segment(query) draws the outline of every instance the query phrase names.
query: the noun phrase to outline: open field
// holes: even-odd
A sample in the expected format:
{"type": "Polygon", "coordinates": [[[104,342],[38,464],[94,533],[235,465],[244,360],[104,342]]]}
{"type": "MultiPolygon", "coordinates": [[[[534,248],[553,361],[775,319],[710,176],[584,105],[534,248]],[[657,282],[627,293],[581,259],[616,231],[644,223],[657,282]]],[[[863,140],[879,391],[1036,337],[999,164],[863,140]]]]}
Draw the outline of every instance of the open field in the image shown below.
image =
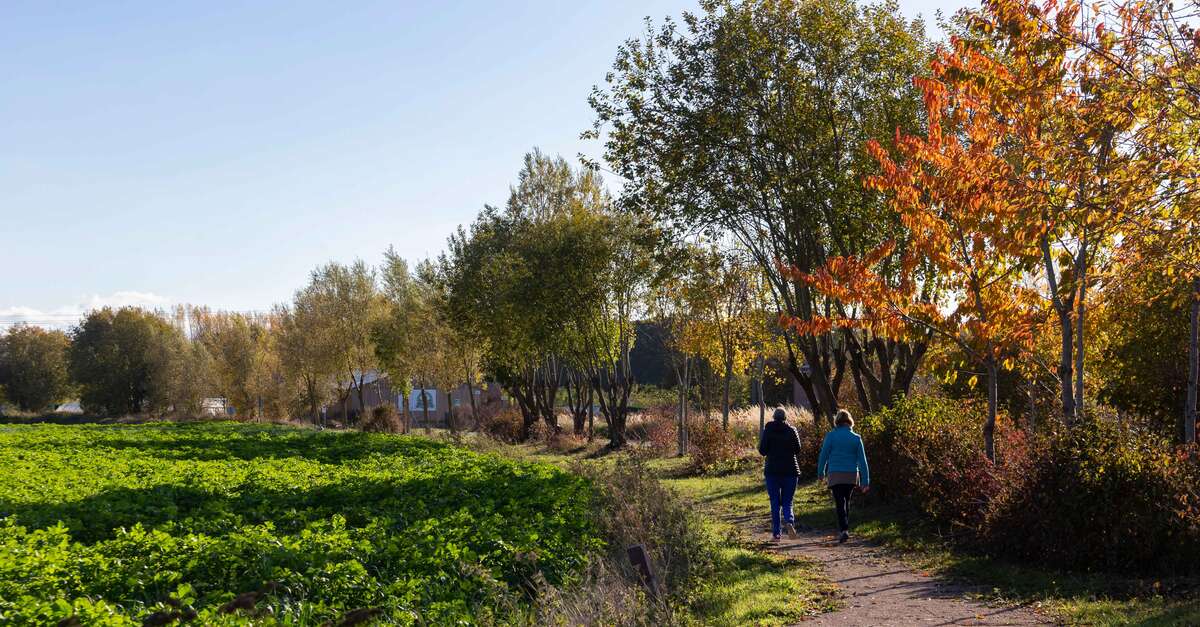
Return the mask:
{"type": "Polygon", "coordinates": [[[548,465],[514,461],[414,438],[223,423],[126,426],[0,426],[0,606],[0,624],[48,624],[74,616],[83,624],[139,624],[153,612],[197,614],[200,623],[277,620],[290,624],[317,624],[365,608],[388,623],[409,624],[512,619],[523,610],[519,587],[537,568],[555,585],[571,580],[597,542],[589,524],[589,489],[586,482],[548,465]],[[226,614],[218,609],[237,598],[245,608],[226,614]]]}

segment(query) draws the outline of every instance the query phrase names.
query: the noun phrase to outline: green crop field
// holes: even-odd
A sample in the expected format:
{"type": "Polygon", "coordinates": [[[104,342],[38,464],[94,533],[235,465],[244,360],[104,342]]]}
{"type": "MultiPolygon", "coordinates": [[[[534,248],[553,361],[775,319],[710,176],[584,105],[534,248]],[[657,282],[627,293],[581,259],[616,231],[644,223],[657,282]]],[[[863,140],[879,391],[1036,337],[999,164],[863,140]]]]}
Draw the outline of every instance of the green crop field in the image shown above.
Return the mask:
{"type": "Polygon", "coordinates": [[[137,625],[150,618],[194,617],[196,623],[314,624],[341,620],[356,609],[388,623],[413,624],[506,620],[523,611],[522,589],[538,571],[553,584],[569,581],[598,543],[589,520],[590,488],[584,481],[545,464],[517,462],[412,438],[224,423],[129,426],[0,426],[0,624],[137,625]]]}

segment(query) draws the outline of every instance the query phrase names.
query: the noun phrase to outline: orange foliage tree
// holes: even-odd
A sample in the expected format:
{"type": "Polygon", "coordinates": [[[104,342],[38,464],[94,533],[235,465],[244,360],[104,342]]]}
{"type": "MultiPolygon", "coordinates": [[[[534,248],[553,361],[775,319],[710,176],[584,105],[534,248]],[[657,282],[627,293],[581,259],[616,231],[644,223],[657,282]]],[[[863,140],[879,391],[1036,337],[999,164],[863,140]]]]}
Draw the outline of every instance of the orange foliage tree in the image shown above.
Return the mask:
{"type": "Polygon", "coordinates": [[[1166,182],[1176,167],[1161,157],[1169,122],[1162,114],[1162,100],[1148,95],[1146,76],[1156,65],[1148,61],[1144,44],[1154,22],[1141,4],[1084,7],[1077,1],[986,0],[980,9],[960,14],[961,32],[939,51],[929,78],[914,79],[924,94],[929,129],[923,138],[896,134],[893,155],[876,141],[867,146],[884,173],[868,178],[867,185],[890,193],[891,205],[914,235],[902,251],[903,279],[897,288],[879,279],[888,258],[883,247],[866,257],[833,259],[822,269],[805,275],[812,285],[852,307],[836,318],[790,323],[807,327],[842,325],[881,327],[892,333],[911,333],[913,328],[930,328],[958,343],[989,375],[991,410],[984,439],[991,456],[997,359],[1031,346],[1033,330],[1039,318],[1055,318],[1061,347],[1057,372],[1064,420],[1073,421],[1084,402],[1085,338],[1088,307],[1110,275],[1111,262],[1125,236],[1172,197],[1166,182]]]}
{"type": "Polygon", "coordinates": [[[988,59],[976,53],[958,39],[953,52],[943,52],[933,64],[933,77],[914,80],[923,93],[928,119],[928,132],[922,136],[896,134],[895,157],[876,141],[868,142],[869,153],[880,163],[881,174],[867,178],[866,185],[887,194],[890,204],[912,236],[900,254],[900,282],[893,284],[881,279],[881,262],[893,258],[890,242],[863,258],[836,257],[815,273],[801,275],[809,284],[848,306],[840,318],[789,322],[809,333],[833,326],[864,326],[879,334],[902,337],[924,329],[957,344],[986,375],[989,415],[982,431],[985,451],[990,460],[995,458],[994,435],[998,402],[997,380],[1000,367],[1013,365],[1004,357],[1031,345],[1037,294],[1023,282],[1036,230],[1015,228],[1024,209],[1014,188],[1016,174],[1002,142],[1007,130],[1004,118],[993,114],[977,82],[954,80],[966,72],[995,71],[988,59]]]}

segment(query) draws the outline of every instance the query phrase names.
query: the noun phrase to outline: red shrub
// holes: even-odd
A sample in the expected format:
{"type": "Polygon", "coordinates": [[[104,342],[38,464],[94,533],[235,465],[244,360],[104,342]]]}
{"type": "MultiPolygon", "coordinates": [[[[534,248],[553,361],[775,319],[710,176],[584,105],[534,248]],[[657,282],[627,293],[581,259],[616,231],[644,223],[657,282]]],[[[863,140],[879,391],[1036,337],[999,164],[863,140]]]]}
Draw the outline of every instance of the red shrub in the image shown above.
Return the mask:
{"type": "Polygon", "coordinates": [[[359,427],[364,431],[371,432],[394,433],[400,433],[404,432],[404,426],[402,418],[396,409],[391,405],[382,405],[373,408],[359,427]]]}
{"type": "Polygon", "coordinates": [[[992,502],[984,532],[988,545],[1004,555],[1079,569],[1164,574],[1196,573],[1200,562],[1200,507],[1196,501],[1200,464],[1195,448],[1174,450],[1151,432],[1101,418],[1088,418],[1068,429],[1059,429],[1039,448],[1025,472],[1010,475],[1005,490],[992,502]]]}
{"type": "Polygon", "coordinates": [[[659,407],[643,411],[639,424],[640,438],[653,454],[660,456],[668,456],[676,453],[678,449],[678,418],[674,407],[659,407]]]}
{"type": "MultiPolygon", "coordinates": [[[[728,430],[723,429],[719,420],[697,418],[689,420],[688,429],[689,452],[691,456],[691,465],[694,471],[711,472],[730,468],[738,462],[749,459],[753,450],[754,435],[744,427],[731,424],[728,430]]],[[[758,453],[754,452],[755,459],[758,453]]]]}
{"type": "Polygon", "coordinates": [[[507,443],[517,443],[523,440],[523,419],[521,414],[516,408],[493,405],[482,406],[477,412],[477,426],[480,431],[492,438],[507,443]]]}
{"type": "Polygon", "coordinates": [[[958,528],[958,538],[1006,557],[1076,569],[1171,574],[1195,573],[1200,563],[1200,456],[1195,447],[1174,449],[1149,431],[1094,416],[1044,437],[1031,436],[1000,419],[997,431],[997,465],[982,456],[983,409],[976,404],[935,398],[917,398],[899,402],[895,407],[864,419],[861,424],[870,463],[873,487],[909,499],[937,522],[958,528]]]}

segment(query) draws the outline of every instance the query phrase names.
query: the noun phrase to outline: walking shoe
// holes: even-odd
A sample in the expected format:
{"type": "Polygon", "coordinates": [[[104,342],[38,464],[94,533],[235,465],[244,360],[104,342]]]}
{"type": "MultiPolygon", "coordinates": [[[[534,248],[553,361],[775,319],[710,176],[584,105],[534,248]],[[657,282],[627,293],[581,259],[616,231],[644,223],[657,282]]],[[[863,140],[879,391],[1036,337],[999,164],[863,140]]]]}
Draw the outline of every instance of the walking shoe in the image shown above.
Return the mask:
{"type": "Polygon", "coordinates": [[[772,543],[776,543],[780,542],[782,536],[778,535],[772,535],[772,539],[771,541],[772,543]]]}
{"type": "Polygon", "coordinates": [[[784,524],[784,529],[790,539],[797,539],[797,532],[795,527],[793,523],[789,522],[784,524]]]}
{"type": "Polygon", "coordinates": [[[849,534],[848,531],[842,531],[839,536],[838,543],[841,544],[847,542],[849,538],[849,534]]]}

